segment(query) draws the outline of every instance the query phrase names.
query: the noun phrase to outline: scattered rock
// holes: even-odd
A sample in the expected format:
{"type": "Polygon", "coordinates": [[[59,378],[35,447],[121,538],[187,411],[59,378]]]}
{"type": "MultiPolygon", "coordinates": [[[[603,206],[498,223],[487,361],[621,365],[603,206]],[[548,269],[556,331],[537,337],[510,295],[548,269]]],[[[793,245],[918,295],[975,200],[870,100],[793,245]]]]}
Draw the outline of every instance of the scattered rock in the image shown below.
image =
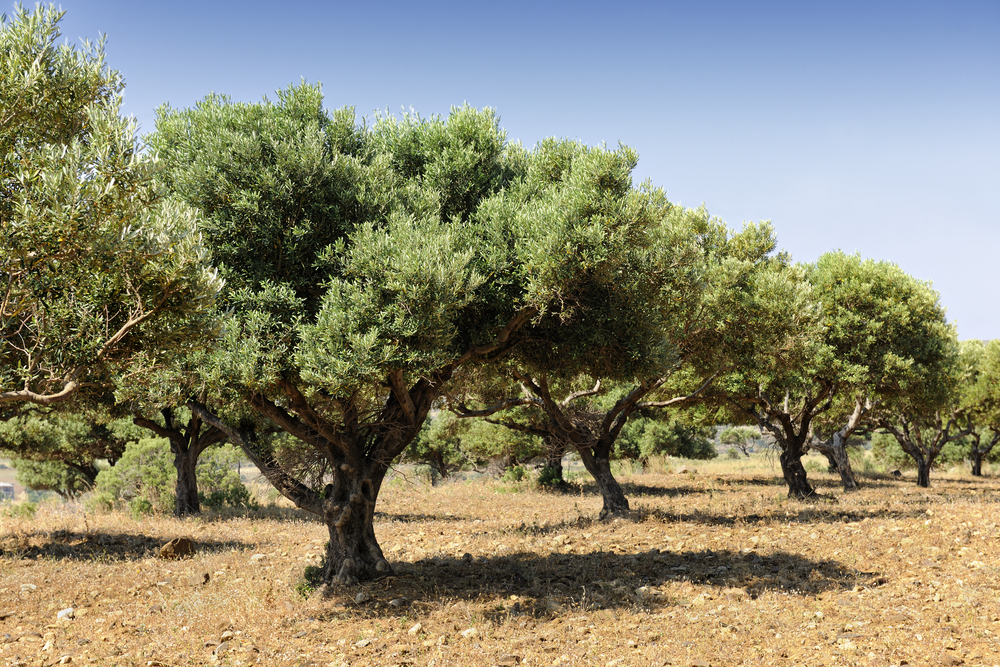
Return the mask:
{"type": "Polygon", "coordinates": [[[401,608],[406,604],[406,600],[402,598],[397,598],[390,601],[389,605],[394,608],[401,608]]]}
{"type": "Polygon", "coordinates": [[[520,664],[522,660],[521,656],[510,654],[509,655],[505,655],[499,658],[497,665],[501,667],[513,667],[520,664]]]}
{"type": "Polygon", "coordinates": [[[359,648],[363,648],[366,647],[372,643],[372,639],[363,639],[355,643],[355,647],[359,648]]]}
{"type": "Polygon", "coordinates": [[[220,639],[223,642],[225,642],[233,637],[234,637],[234,633],[231,631],[226,631],[221,634],[220,639]]]}
{"type": "Polygon", "coordinates": [[[63,655],[57,660],[55,664],[69,664],[73,662],[72,656],[68,655],[63,655]]]}
{"type": "Polygon", "coordinates": [[[251,556],[249,560],[253,563],[259,563],[262,561],[268,559],[266,554],[259,553],[251,556]]]}
{"type": "Polygon", "coordinates": [[[20,588],[22,592],[29,592],[37,590],[38,587],[36,585],[28,583],[29,584],[22,584],[20,588]]]}
{"type": "Polygon", "coordinates": [[[9,617],[14,616],[15,612],[12,610],[7,610],[9,611],[4,611],[0,612],[0,621],[2,621],[9,617]]]}
{"type": "Polygon", "coordinates": [[[203,573],[184,578],[181,582],[184,586],[193,587],[201,586],[210,582],[210,575],[207,573],[203,573]]]}
{"type": "Polygon", "coordinates": [[[940,665],[951,666],[955,666],[964,664],[964,660],[960,657],[953,655],[949,654],[945,654],[941,656],[940,665]]]}
{"type": "Polygon", "coordinates": [[[162,545],[159,552],[160,558],[170,560],[179,559],[188,556],[193,556],[195,553],[195,548],[192,542],[187,538],[176,538],[162,545]]]}
{"type": "Polygon", "coordinates": [[[230,647],[229,643],[224,641],[214,648],[213,652],[216,656],[221,655],[228,651],[230,647]]]}
{"type": "Polygon", "coordinates": [[[461,632],[460,635],[463,639],[473,639],[477,637],[479,633],[477,628],[470,628],[461,632]]]}
{"type": "Polygon", "coordinates": [[[742,601],[749,598],[749,593],[745,589],[739,588],[729,588],[724,591],[724,594],[727,600],[734,601],[742,601]]]}
{"type": "Polygon", "coordinates": [[[409,635],[414,636],[418,634],[422,629],[422,623],[417,623],[409,629],[408,632],[409,635]]]}
{"type": "Polygon", "coordinates": [[[158,604],[154,604],[149,608],[149,612],[148,613],[152,614],[161,612],[162,610],[162,605],[158,604]]]}
{"type": "Polygon", "coordinates": [[[366,602],[370,599],[369,595],[363,591],[355,596],[354,600],[356,604],[362,604],[366,602]]]}

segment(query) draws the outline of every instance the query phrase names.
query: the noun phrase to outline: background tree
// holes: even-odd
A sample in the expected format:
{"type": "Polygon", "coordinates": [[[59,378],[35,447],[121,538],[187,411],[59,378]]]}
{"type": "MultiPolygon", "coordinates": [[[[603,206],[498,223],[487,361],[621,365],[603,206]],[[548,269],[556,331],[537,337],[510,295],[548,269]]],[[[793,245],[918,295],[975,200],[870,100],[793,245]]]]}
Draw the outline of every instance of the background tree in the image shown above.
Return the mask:
{"type": "MultiPolygon", "coordinates": [[[[531,422],[530,431],[579,454],[603,496],[602,517],[625,513],[630,505],[609,467],[615,442],[633,412],[681,404],[704,389],[729,362],[718,354],[721,339],[742,339],[755,310],[747,285],[772,262],[784,263],[783,257],[769,257],[776,245],[770,225],[747,225],[741,233],[731,235],[720,220],[710,219],[704,210],[684,209],[670,204],[661,191],[642,189],[631,193],[628,211],[629,233],[620,235],[615,252],[603,253],[590,269],[594,283],[581,300],[562,312],[544,316],[532,326],[529,339],[507,363],[507,371],[520,385],[520,396],[509,391],[483,407],[469,406],[462,396],[452,400],[453,409],[465,417],[484,417],[512,410],[530,410],[540,415],[531,422]]],[[[517,430],[525,426],[509,420],[498,420],[517,430]]],[[[566,150],[556,144],[546,150],[566,150]]],[[[483,393],[479,385],[472,393],[483,393]]]]}
{"type": "Polygon", "coordinates": [[[687,424],[677,420],[676,415],[669,413],[656,415],[633,417],[624,427],[615,444],[614,458],[637,460],[646,468],[651,456],[669,456],[693,459],[711,459],[718,455],[712,439],[715,431],[714,427],[687,424]]]}
{"type": "Polygon", "coordinates": [[[723,429],[719,435],[719,440],[722,445],[726,445],[734,447],[748,457],[756,443],[760,440],[761,435],[759,430],[752,427],[744,426],[731,426],[723,429]]]}
{"type": "Polygon", "coordinates": [[[588,283],[582,248],[595,253],[618,239],[618,217],[607,215],[621,198],[634,157],[629,150],[590,149],[561,177],[536,153],[508,145],[492,110],[454,109],[448,119],[383,118],[359,128],[350,109],[326,113],[319,88],[303,85],[279,92],[277,103],[235,104],[215,96],[184,112],[163,108],[151,143],[160,159],[163,187],[199,210],[205,221],[203,229],[227,283],[225,304],[230,311],[214,364],[231,395],[296,439],[273,447],[245,423],[226,420],[196,400],[189,403],[196,414],[240,445],[275,487],[298,506],[324,518],[330,534],[324,579],[352,583],[390,570],[375,537],[372,520],[379,489],[389,467],[417,435],[446,382],[468,363],[507,355],[521,339],[525,324],[562,303],[574,303],[588,283]],[[571,195],[578,206],[563,206],[571,195]]]}
{"type": "Polygon", "coordinates": [[[971,369],[968,360],[968,347],[964,359],[953,327],[945,322],[943,309],[937,302],[937,294],[924,284],[923,298],[927,304],[924,316],[930,330],[925,340],[915,340],[913,345],[923,345],[930,353],[931,363],[909,365],[905,370],[906,379],[903,391],[880,409],[877,425],[895,438],[901,449],[913,459],[917,468],[917,485],[925,488],[930,486],[930,471],[945,446],[951,442],[970,435],[974,427],[971,415],[964,408],[960,388],[971,369]]]}
{"type": "Polygon", "coordinates": [[[772,314],[782,312],[781,299],[788,300],[787,311],[803,323],[794,341],[776,346],[748,345],[736,372],[715,385],[725,390],[716,395],[729,403],[734,413],[748,417],[774,438],[782,451],[779,458],[791,497],[807,497],[814,493],[800,459],[811,446],[827,454],[835,463],[845,489],[857,488],[845,447],[852,433],[874,423],[873,410],[884,402],[900,400],[913,390],[916,370],[942,363],[948,327],[934,291],[893,265],[835,252],[822,256],[815,265],[793,268],[802,274],[794,291],[774,293],[772,314]],[[827,434],[829,439],[816,441],[813,436],[827,434]]]}
{"type": "Polygon", "coordinates": [[[991,457],[1000,438],[1000,340],[995,339],[987,342],[974,340],[962,342],[961,353],[969,367],[963,380],[962,387],[964,413],[973,420],[974,426],[968,437],[970,446],[969,457],[973,476],[982,476],[982,464],[984,460],[991,457]]]}
{"type": "Polygon", "coordinates": [[[221,283],[208,265],[193,210],[164,198],[152,183],[153,164],[136,143],[134,121],[120,117],[122,77],[104,64],[103,44],[76,47],[56,44],[62,12],[40,6],[33,14],[20,7],[0,27],[0,258],[0,403],[8,416],[24,403],[49,405],[72,398],[82,387],[106,391],[115,373],[140,372],[134,361],[139,352],[193,344],[214,330],[209,310],[221,283]]]}
{"type": "MultiPolygon", "coordinates": [[[[94,486],[101,461],[113,465],[122,455],[128,440],[135,435],[135,429],[129,429],[129,424],[113,419],[102,410],[75,411],[63,410],[45,413],[31,411],[0,423],[0,455],[13,459],[22,475],[32,476],[39,484],[44,483],[49,490],[60,491],[56,486],[63,481],[69,485],[63,490],[70,496],[94,486]]],[[[43,487],[33,485],[37,490],[43,487]]]]}

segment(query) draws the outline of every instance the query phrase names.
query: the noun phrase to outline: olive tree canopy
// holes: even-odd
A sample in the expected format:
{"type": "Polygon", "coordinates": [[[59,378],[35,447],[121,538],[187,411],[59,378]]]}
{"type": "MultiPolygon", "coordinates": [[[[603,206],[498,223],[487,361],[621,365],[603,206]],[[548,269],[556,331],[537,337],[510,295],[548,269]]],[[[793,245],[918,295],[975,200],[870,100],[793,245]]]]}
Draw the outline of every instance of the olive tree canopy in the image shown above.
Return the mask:
{"type": "Polygon", "coordinates": [[[178,345],[191,345],[213,332],[212,303],[222,283],[208,265],[193,209],[163,197],[152,182],[153,160],[141,154],[133,121],[119,116],[123,84],[119,74],[105,66],[102,43],[78,47],[57,44],[62,11],[41,7],[33,13],[18,7],[11,20],[0,22],[0,94],[0,403],[7,417],[24,404],[50,405],[73,398],[85,387],[104,394],[118,374],[139,372],[156,364],[159,351],[178,345]]]}
{"type": "Polygon", "coordinates": [[[282,428],[292,439],[261,438],[251,419],[227,419],[196,400],[191,409],[242,447],[277,489],[297,505],[324,518],[330,533],[325,576],[328,581],[352,582],[390,569],[376,540],[372,522],[378,492],[388,468],[418,434],[435,401],[461,368],[502,358],[526,340],[528,324],[571,318],[596,284],[610,289],[618,254],[650,232],[648,211],[657,208],[658,193],[631,186],[635,152],[546,142],[531,152],[507,142],[494,111],[456,107],[447,118],[387,117],[359,125],[351,109],[326,112],[319,87],[303,84],[279,92],[276,100],[242,105],[216,95],[187,110],[162,109],[151,142],[161,162],[163,186],[199,211],[205,222],[202,227],[227,286],[223,302],[229,313],[213,368],[231,401],[252,407],[258,419],[282,428]]]}

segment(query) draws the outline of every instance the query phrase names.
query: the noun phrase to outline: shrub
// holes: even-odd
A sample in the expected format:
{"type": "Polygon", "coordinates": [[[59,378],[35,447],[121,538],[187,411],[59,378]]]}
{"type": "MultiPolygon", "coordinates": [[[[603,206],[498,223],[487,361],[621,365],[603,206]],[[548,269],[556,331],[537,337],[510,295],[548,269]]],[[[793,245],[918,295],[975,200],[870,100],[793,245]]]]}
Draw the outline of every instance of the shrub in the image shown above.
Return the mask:
{"type": "MultiPolygon", "coordinates": [[[[96,482],[96,492],[89,502],[95,508],[108,505],[128,508],[134,514],[144,515],[153,512],[172,512],[175,503],[176,471],[173,465],[169,442],[165,439],[149,438],[129,443],[121,459],[112,467],[99,473],[96,482]],[[136,503],[139,498],[145,502],[136,503]]],[[[199,488],[199,499],[207,507],[255,507],[256,503],[234,469],[240,458],[239,451],[230,445],[208,448],[199,458],[196,471],[199,488]]]]}

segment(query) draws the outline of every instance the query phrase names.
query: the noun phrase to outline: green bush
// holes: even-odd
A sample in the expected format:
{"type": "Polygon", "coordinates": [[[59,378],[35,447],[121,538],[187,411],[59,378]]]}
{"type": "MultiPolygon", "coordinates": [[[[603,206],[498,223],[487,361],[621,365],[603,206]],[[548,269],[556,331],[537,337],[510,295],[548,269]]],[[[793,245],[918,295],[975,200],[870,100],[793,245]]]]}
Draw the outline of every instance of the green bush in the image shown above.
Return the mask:
{"type": "Polygon", "coordinates": [[[515,465],[505,470],[501,477],[501,480],[507,482],[522,482],[528,475],[528,471],[523,465],[515,465]]]}
{"type": "Polygon", "coordinates": [[[3,516],[13,518],[30,519],[34,517],[38,507],[36,503],[30,502],[14,503],[14,504],[4,503],[3,516]]]}
{"type": "MultiPolygon", "coordinates": [[[[172,512],[175,504],[176,475],[169,443],[166,439],[149,438],[128,444],[122,457],[114,466],[97,474],[96,492],[90,501],[93,507],[107,506],[127,507],[135,514],[146,514],[152,512],[172,512]],[[143,499],[143,503],[133,504],[137,499],[143,499]]],[[[196,470],[199,488],[199,500],[208,508],[231,507],[252,507],[256,505],[234,468],[240,458],[239,451],[230,445],[208,448],[199,458],[196,470]]]]}

